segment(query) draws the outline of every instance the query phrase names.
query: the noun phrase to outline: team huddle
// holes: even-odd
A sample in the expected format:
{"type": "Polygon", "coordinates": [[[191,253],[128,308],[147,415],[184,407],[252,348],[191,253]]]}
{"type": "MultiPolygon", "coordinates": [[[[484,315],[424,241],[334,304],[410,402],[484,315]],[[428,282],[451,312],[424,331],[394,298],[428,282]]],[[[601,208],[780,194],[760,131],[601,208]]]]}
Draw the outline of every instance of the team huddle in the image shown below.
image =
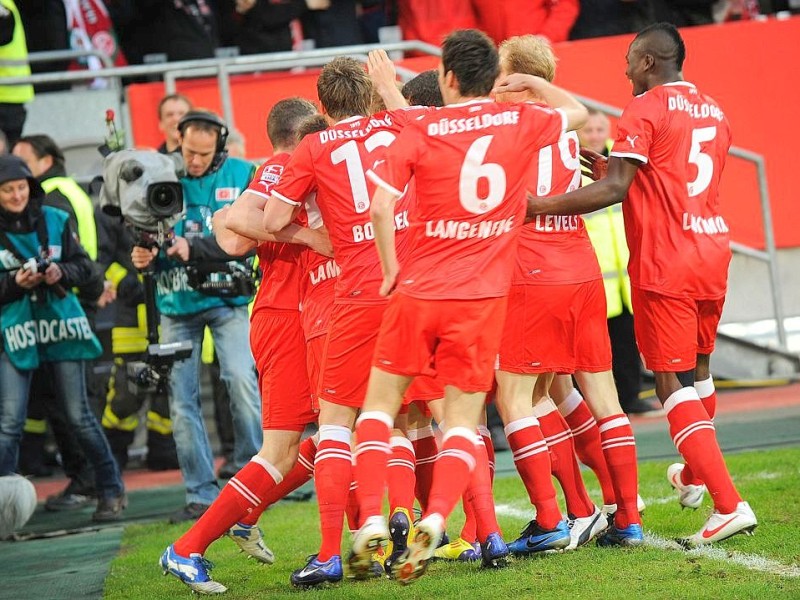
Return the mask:
{"type": "Polygon", "coordinates": [[[355,59],[337,58],[324,67],[316,84],[323,115],[308,101],[294,97],[277,103],[268,117],[268,133],[276,154],[260,168],[247,191],[213,218],[219,247],[233,256],[256,250],[264,276],[252,311],[250,341],[259,376],[264,442],[258,454],[228,482],[208,511],[161,555],[161,567],[199,593],[223,593],[227,588],[211,578],[204,554],[211,543],[225,534],[262,564],[275,561],[257,523],[265,509],[314,477],[319,507],[321,546],[290,578],[293,586],[308,587],[342,580],[389,576],[407,585],[424,574],[431,559],[477,560],[486,568],[503,566],[509,557],[574,549],[595,539],[599,546],[638,546],[644,542],[633,430],[619,403],[612,373],[602,274],[580,215],[623,201],[638,343],[668,417],[671,435],[685,462],[672,465],[667,473],[683,507],[698,508],[708,489],[716,509],[701,530],[681,540],[689,548],[754,530],[757,518],[732,483],[714,433],[715,389],[707,366],[724,300],[730,251],[716,193],[730,142],[729,124],[716,102],[682,79],[684,44],[675,28],[659,23],[641,32],[629,47],[627,72],[636,96],[621,117],[610,158],[589,157],[598,180],[583,187],[577,130],[587,119],[586,107],[554,84],[555,58],[547,42],[533,36],[514,37],[497,47],[478,30],[457,30],[444,40],[439,69],[421,74],[398,90],[393,65],[382,51],[370,53],[367,73],[355,59]],[[506,543],[498,525],[492,492],[494,453],[484,416],[487,397],[496,403],[516,466],[536,513],[517,539],[506,543]],[[603,493],[600,507],[588,496],[577,459],[595,472],[603,493]],[[446,520],[460,500],[467,520],[454,542],[445,537],[446,520]],[[345,517],[352,536],[352,548],[342,562],[342,537],[345,517]],[[564,492],[567,516],[558,507],[553,475],[564,492]],[[306,425],[318,422],[318,434],[302,440],[306,425]],[[389,519],[382,511],[388,489],[389,519]]]}

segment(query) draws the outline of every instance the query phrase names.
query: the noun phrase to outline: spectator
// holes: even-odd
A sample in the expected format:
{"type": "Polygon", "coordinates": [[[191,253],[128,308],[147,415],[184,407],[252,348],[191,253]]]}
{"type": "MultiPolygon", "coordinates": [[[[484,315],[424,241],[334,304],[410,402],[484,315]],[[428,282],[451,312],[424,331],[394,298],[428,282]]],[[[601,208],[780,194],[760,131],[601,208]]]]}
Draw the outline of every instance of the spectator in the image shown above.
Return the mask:
{"type": "Polygon", "coordinates": [[[511,37],[528,34],[542,35],[552,42],[558,42],[566,40],[580,10],[579,0],[505,0],[501,3],[494,0],[471,0],[478,23],[498,44],[511,37]]]}
{"type": "MultiPolygon", "coordinates": [[[[26,61],[28,53],[25,33],[20,15],[14,0],[0,0],[0,63],[6,62],[17,63],[0,65],[0,80],[9,77],[25,77],[31,74],[30,68],[26,61]]],[[[8,139],[9,144],[13,145],[21,135],[26,117],[25,104],[33,100],[34,92],[32,85],[0,85],[0,130],[4,131],[8,139]]]]}
{"type": "Polygon", "coordinates": [[[0,128],[0,156],[8,154],[10,147],[9,149],[8,139],[4,131],[0,128]]]}
{"type": "Polygon", "coordinates": [[[187,265],[202,266],[207,275],[232,284],[231,271],[251,268],[248,263],[237,262],[218,247],[211,229],[211,215],[234,200],[248,185],[254,169],[252,165],[235,158],[227,158],[224,151],[227,128],[217,115],[196,110],[185,115],[179,124],[181,151],[188,174],[182,181],[186,212],[175,228],[176,235],[171,246],[163,252],[135,246],[132,255],[133,264],[140,269],[148,267],[156,257],[157,299],[164,341],[168,343],[189,340],[194,344],[191,358],[174,364],[170,377],[170,407],[178,455],[187,490],[186,505],[171,517],[172,523],[200,518],[220,492],[214,473],[210,445],[201,412],[198,382],[202,337],[206,325],[211,329],[220,363],[221,377],[228,389],[236,434],[235,463],[244,465],[257,451],[261,444],[261,428],[258,391],[253,357],[247,344],[241,342],[249,337],[249,322],[247,306],[252,294],[234,292],[222,297],[206,295],[196,290],[200,282],[193,275],[191,288],[187,265]]]}
{"type": "Polygon", "coordinates": [[[221,45],[238,47],[241,54],[255,54],[282,51],[292,50],[292,34],[290,28],[290,23],[301,16],[306,10],[306,0],[217,0],[220,37],[221,45]]]}
{"type": "Polygon", "coordinates": [[[305,0],[309,10],[302,16],[302,23],[304,38],[313,40],[317,48],[340,46],[355,45],[363,43],[357,17],[357,5],[356,0],[305,0]]]}
{"type": "Polygon", "coordinates": [[[3,384],[0,394],[0,476],[10,475],[16,466],[18,447],[33,370],[43,365],[53,380],[57,400],[95,471],[95,485],[100,497],[93,521],[119,520],[126,503],[123,483],[107,442],[89,406],[85,388],[85,360],[98,357],[101,347],[72,291],[73,287],[89,284],[96,275],[89,257],[77,242],[65,212],[42,205],[44,192],[23,161],[16,156],[0,157],[0,243],[5,271],[0,276],[0,310],[3,314],[3,352],[0,356],[0,378],[3,384]],[[32,328],[40,332],[43,327],[56,333],[45,337],[25,334],[32,328]],[[30,267],[32,258],[37,269],[30,267]]]}
{"type": "MultiPolygon", "coordinates": [[[[30,53],[57,50],[70,50],[70,38],[67,25],[66,8],[63,0],[18,0],[18,7],[25,31],[28,50],[30,53]]],[[[65,71],[69,68],[70,59],[53,61],[31,63],[31,70],[32,74],[65,71]]],[[[34,86],[36,93],[43,92],[68,90],[72,87],[70,83],[41,83],[34,86]]]]}
{"type": "Polygon", "coordinates": [[[158,149],[159,153],[169,153],[174,152],[179,149],[180,143],[180,135],[178,131],[178,124],[185,114],[187,114],[193,108],[191,100],[181,94],[175,93],[166,96],[160,100],[158,108],[159,129],[166,139],[158,149]]]}
{"type": "Polygon", "coordinates": [[[246,159],[246,141],[242,133],[238,130],[232,128],[227,140],[226,147],[229,156],[233,158],[246,159]]]}
{"type": "Polygon", "coordinates": [[[212,58],[218,45],[217,21],[213,0],[107,0],[107,6],[115,29],[118,33],[123,52],[131,64],[143,63],[145,55],[162,54],[170,61],[212,58]]]}
{"type": "Polygon", "coordinates": [[[637,30],[650,22],[647,8],[649,4],[645,2],[620,0],[580,0],[580,10],[577,18],[569,34],[570,39],[581,39],[630,33],[637,30]]]}

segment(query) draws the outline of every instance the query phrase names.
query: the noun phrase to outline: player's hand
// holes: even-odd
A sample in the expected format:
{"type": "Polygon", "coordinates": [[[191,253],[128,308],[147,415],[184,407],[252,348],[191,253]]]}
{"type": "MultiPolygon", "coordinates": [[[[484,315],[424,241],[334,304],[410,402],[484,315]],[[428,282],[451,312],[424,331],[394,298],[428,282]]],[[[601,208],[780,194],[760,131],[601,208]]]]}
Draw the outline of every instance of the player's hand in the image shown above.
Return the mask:
{"type": "Polygon", "coordinates": [[[55,263],[51,263],[45,271],[44,276],[44,282],[48,285],[52,285],[58,282],[62,277],[63,273],[59,265],[55,263]]]}
{"type": "Polygon", "coordinates": [[[310,230],[312,235],[309,244],[309,248],[324,256],[332,258],[334,256],[333,247],[327,230],[324,226],[319,228],[310,230]]]}
{"type": "Polygon", "coordinates": [[[27,290],[35,288],[43,282],[45,278],[44,274],[39,273],[35,273],[29,270],[20,268],[15,275],[15,281],[20,287],[27,290]]]}
{"type": "Polygon", "coordinates": [[[144,269],[148,267],[158,253],[158,248],[146,248],[139,246],[134,246],[131,253],[132,264],[138,269],[144,269]]]}
{"type": "Polygon", "coordinates": [[[539,89],[547,86],[547,81],[541,77],[525,74],[515,73],[507,76],[499,80],[492,91],[492,95],[516,92],[530,91],[538,95],[539,89]]]}
{"type": "Polygon", "coordinates": [[[399,269],[392,269],[385,273],[384,272],[383,280],[378,294],[382,297],[387,297],[393,292],[396,287],[399,274],[399,269]]]}
{"type": "Polygon", "coordinates": [[[582,169],[582,173],[589,177],[595,181],[602,179],[606,176],[608,169],[608,161],[606,157],[588,148],[580,148],[580,160],[582,169]]]}
{"type": "Polygon", "coordinates": [[[390,88],[396,85],[396,70],[393,63],[383,49],[380,49],[369,52],[367,66],[368,73],[374,85],[378,90],[390,88]]]}
{"type": "Polygon", "coordinates": [[[168,257],[175,258],[183,262],[188,262],[190,255],[190,250],[188,242],[185,237],[176,236],[173,240],[172,245],[167,249],[166,253],[168,257]]]}

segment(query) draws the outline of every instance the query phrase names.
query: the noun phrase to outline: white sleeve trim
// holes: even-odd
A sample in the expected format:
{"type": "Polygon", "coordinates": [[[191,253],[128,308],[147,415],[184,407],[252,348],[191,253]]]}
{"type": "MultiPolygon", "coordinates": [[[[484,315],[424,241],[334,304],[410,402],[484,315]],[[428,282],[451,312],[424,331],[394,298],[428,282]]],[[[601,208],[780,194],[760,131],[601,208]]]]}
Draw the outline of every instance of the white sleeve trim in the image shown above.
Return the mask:
{"type": "Polygon", "coordinates": [[[612,151],[610,154],[612,156],[622,158],[632,158],[641,162],[644,164],[648,164],[648,158],[642,155],[636,153],[612,151]]]}
{"type": "Polygon", "coordinates": [[[297,207],[301,206],[302,204],[301,202],[297,202],[288,198],[277,192],[273,190],[271,193],[272,196],[283,202],[291,205],[297,207]]]}
{"type": "Polygon", "coordinates": [[[557,108],[556,107],[555,111],[561,115],[561,123],[562,121],[561,130],[561,134],[566,133],[567,129],[568,122],[566,113],[561,109],[557,108]]]}
{"type": "Polygon", "coordinates": [[[367,170],[366,175],[374,184],[388,192],[398,197],[402,196],[404,192],[398,190],[394,187],[386,182],[382,179],[370,169],[371,170],[367,170]]]}
{"type": "Polygon", "coordinates": [[[268,199],[271,197],[271,193],[266,193],[252,189],[253,188],[246,188],[245,192],[254,194],[255,195],[263,198],[268,199]]]}

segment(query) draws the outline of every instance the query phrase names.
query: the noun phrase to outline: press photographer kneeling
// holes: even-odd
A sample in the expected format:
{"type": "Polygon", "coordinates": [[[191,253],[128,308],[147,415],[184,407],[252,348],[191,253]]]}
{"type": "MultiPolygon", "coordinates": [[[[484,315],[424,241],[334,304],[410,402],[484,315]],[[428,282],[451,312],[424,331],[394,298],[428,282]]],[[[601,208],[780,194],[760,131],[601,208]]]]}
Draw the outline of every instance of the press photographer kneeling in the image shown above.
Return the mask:
{"type": "Polygon", "coordinates": [[[1,156],[0,161],[0,332],[3,336],[0,361],[0,476],[10,475],[16,470],[19,444],[26,416],[27,402],[33,371],[42,365],[53,379],[56,398],[94,470],[99,501],[92,520],[107,521],[119,519],[126,503],[122,480],[108,443],[88,403],[85,379],[85,361],[99,356],[101,348],[77,299],[70,289],[88,284],[97,275],[89,257],[79,244],[68,222],[68,215],[63,211],[42,205],[44,192],[22,160],[13,156],[1,156]]]}
{"type": "MultiPolygon", "coordinates": [[[[186,505],[170,519],[174,522],[197,519],[219,494],[211,449],[201,410],[199,381],[200,353],[205,326],[210,328],[219,360],[221,378],[229,391],[235,438],[234,462],[238,465],[246,464],[261,446],[261,415],[255,367],[249,344],[249,320],[247,306],[255,290],[250,262],[236,259],[223,252],[216,243],[212,229],[212,215],[233,201],[248,185],[254,168],[244,161],[227,157],[224,149],[227,130],[224,123],[212,113],[190,111],[179,123],[182,156],[187,175],[180,178],[186,214],[174,224],[174,238],[159,249],[137,242],[132,253],[133,264],[139,269],[155,266],[156,298],[161,318],[162,343],[192,341],[192,357],[175,363],[170,374],[170,410],[178,457],[187,490],[186,505]]],[[[112,190],[106,168],[104,189],[112,190]]],[[[123,164],[121,173],[128,171],[123,164]]]]}

